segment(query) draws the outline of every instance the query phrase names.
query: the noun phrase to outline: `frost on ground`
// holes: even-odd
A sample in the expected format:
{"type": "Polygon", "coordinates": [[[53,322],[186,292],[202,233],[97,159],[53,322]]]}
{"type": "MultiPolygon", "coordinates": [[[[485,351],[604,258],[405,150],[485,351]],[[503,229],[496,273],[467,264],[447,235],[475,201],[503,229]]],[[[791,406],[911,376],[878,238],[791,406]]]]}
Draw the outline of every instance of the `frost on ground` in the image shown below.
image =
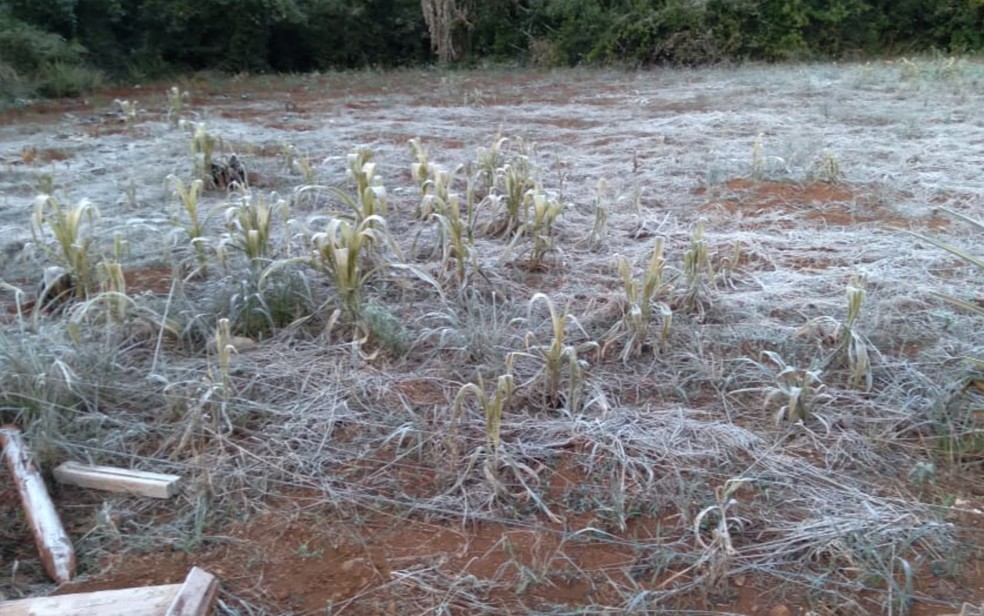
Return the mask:
{"type": "MultiPolygon", "coordinates": [[[[161,85],[8,112],[0,126],[0,232],[5,324],[0,337],[0,419],[22,425],[43,468],[67,458],[186,475],[187,490],[169,506],[72,489],[58,494],[88,588],[163,583],[195,562],[223,578],[226,613],[568,613],[623,613],[687,607],[759,614],[784,606],[821,613],[950,613],[984,601],[979,572],[984,332],[980,316],[953,308],[941,295],[984,303],[982,272],[925,237],[980,255],[980,231],[957,216],[983,219],[984,63],[924,58],[903,67],[889,63],[642,71],[352,73],[278,78],[200,78],[180,84],[188,97],[167,99],[161,85]],[[36,286],[51,264],[91,274],[91,289],[41,311],[36,286]],[[234,154],[245,166],[249,190],[216,188],[208,157],[220,167],[234,154]],[[82,199],[91,204],[70,241],[58,243],[53,231],[82,199]],[[428,152],[415,160],[411,138],[428,152]]],[[[0,593],[10,598],[50,591],[20,524],[0,533],[0,593]]]]}

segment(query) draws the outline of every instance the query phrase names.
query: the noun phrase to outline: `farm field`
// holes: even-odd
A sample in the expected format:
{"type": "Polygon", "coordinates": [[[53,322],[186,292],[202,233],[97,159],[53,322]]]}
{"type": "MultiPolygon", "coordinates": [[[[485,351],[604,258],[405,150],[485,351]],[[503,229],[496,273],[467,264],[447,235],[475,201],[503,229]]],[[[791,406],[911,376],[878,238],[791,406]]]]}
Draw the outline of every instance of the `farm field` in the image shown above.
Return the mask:
{"type": "MultiPolygon", "coordinates": [[[[589,614],[726,613],[756,615],[977,614],[984,612],[984,318],[946,298],[984,307],[984,271],[953,250],[984,257],[980,222],[984,217],[984,64],[976,59],[921,58],[891,62],[637,71],[426,70],[235,78],[213,75],[105,92],[80,100],[39,102],[0,114],[0,422],[20,425],[43,472],[69,460],[182,475],[183,491],[167,501],[48,484],[78,554],[80,576],[60,593],[178,582],[196,564],[222,579],[217,614],[589,614]]],[[[0,599],[42,596],[57,590],[43,573],[10,476],[0,472],[0,599]]]]}

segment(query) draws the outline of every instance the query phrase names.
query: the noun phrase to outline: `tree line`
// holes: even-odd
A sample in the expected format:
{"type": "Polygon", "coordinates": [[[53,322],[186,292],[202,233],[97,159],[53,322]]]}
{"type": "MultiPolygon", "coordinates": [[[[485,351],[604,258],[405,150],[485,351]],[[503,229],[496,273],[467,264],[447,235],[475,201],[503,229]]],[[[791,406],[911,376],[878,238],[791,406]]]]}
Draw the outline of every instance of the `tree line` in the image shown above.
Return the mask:
{"type": "Polygon", "coordinates": [[[105,78],[153,78],[177,72],[210,69],[235,72],[284,72],[447,63],[467,65],[487,61],[552,66],[584,64],[656,65],[696,65],[726,61],[855,58],[936,50],[946,53],[974,53],[984,48],[984,0],[0,0],[0,93],[60,95],[76,93],[105,78]]]}

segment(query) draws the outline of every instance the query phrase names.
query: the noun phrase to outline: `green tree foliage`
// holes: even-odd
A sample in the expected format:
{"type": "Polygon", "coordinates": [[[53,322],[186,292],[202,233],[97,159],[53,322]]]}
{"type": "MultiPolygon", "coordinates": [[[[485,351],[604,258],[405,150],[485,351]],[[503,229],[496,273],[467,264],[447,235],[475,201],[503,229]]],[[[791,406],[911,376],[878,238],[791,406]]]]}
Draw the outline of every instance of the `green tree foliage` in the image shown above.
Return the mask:
{"type": "MultiPolygon", "coordinates": [[[[427,63],[435,61],[419,0],[0,0],[0,95],[23,90],[58,92],[81,91],[93,78],[92,68],[117,76],[155,77],[173,71],[212,69],[231,71],[299,71],[427,63]]],[[[616,63],[638,65],[661,64],[693,65],[723,61],[833,58],[920,51],[973,52],[984,50],[984,0],[463,0],[454,36],[461,62],[494,61],[532,61],[542,64],[616,63]]]]}

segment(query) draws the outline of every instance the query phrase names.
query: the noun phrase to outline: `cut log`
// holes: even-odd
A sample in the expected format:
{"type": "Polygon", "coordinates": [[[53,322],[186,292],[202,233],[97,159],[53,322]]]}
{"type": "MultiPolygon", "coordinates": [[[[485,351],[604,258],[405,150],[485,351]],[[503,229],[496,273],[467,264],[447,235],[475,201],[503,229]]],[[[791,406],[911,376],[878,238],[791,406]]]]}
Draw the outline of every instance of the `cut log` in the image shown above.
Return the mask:
{"type": "Polygon", "coordinates": [[[197,567],[193,567],[186,578],[180,590],[170,605],[164,616],[204,616],[209,613],[215,600],[218,588],[218,580],[212,575],[197,567]]]}
{"type": "Polygon", "coordinates": [[[31,461],[18,428],[11,426],[2,426],[0,430],[0,443],[3,447],[3,456],[17,486],[25,516],[33,533],[38,551],[45,570],[51,578],[60,583],[66,583],[74,578],[76,570],[76,560],[73,545],[64,529],[41,476],[31,461]]]}
{"type": "Polygon", "coordinates": [[[83,487],[118,492],[124,492],[149,497],[166,499],[176,495],[180,476],[147,472],[104,466],[91,466],[67,461],[54,470],[54,478],[61,483],[83,487]]]}

